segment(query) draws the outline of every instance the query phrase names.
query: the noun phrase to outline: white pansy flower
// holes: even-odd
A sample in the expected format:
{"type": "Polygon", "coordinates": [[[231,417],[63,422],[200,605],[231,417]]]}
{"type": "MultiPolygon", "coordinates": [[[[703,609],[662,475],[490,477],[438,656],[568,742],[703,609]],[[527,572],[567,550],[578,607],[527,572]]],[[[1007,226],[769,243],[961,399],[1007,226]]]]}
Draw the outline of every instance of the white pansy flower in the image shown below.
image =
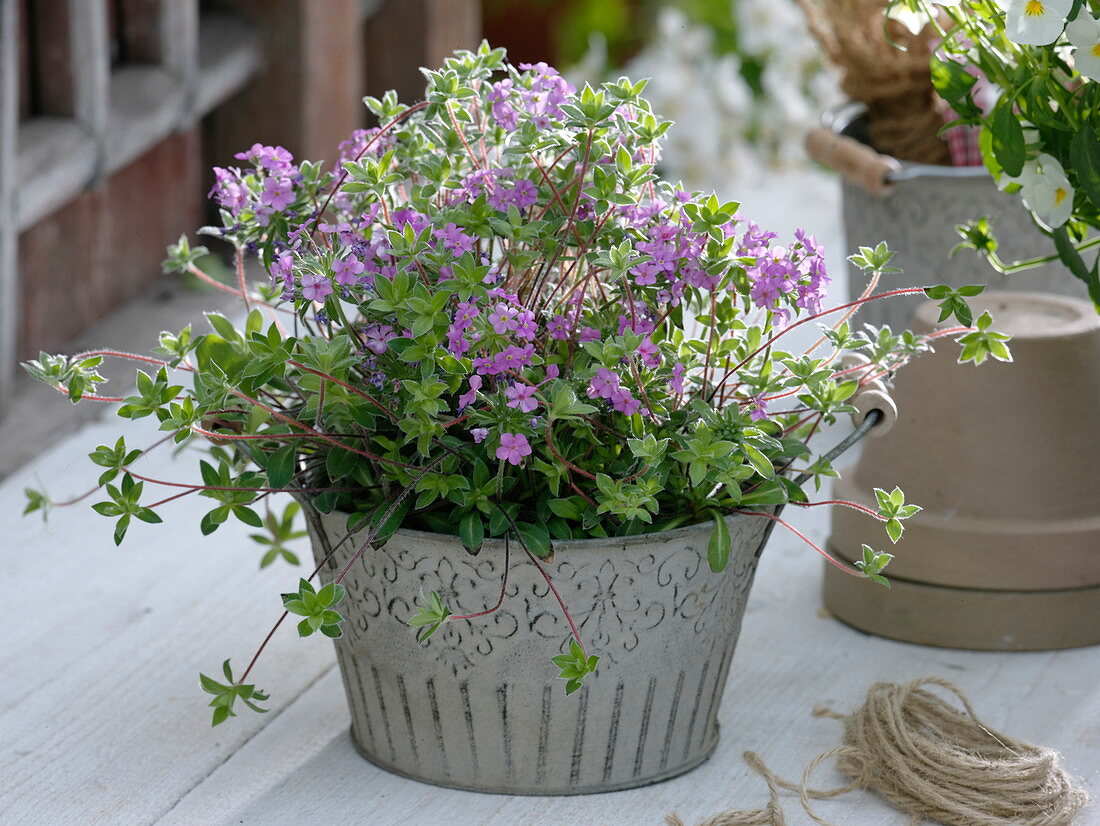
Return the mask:
{"type": "Polygon", "coordinates": [[[1072,214],[1074,191],[1059,161],[1048,154],[1042,153],[1036,159],[1027,163],[1020,177],[1014,181],[1022,186],[1021,195],[1025,205],[1044,224],[1052,229],[1063,226],[1072,214]]]}
{"type": "Polygon", "coordinates": [[[1095,81],[1100,81],[1100,19],[1094,19],[1083,8],[1075,19],[1066,26],[1066,35],[1068,40],[1076,49],[1074,60],[1077,71],[1083,76],[1095,81]]]}
{"type": "Polygon", "coordinates": [[[1073,5],[1073,0],[1008,0],[1006,19],[1006,36],[1014,42],[1023,45],[1047,45],[1056,41],[1063,30],[1066,18],[1073,5]]]}

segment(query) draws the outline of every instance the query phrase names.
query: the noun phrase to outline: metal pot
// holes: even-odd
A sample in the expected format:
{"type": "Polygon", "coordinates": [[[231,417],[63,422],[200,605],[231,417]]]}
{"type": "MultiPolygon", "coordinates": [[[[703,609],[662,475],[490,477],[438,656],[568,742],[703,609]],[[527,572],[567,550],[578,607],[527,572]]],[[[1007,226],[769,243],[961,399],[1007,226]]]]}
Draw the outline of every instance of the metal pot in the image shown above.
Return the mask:
{"type": "MultiPolygon", "coordinates": [[[[364,758],[389,771],[433,784],[483,792],[548,795],[596,793],[641,786],[684,773],[707,759],[718,742],[717,714],[759,556],[775,522],[759,514],[728,517],[732,546],[728,569],[714,574],[706,561],[711,522],[640,536],[555,542],[552,557],[542,563],[572,615],[589,652],[600,657],[598,669],[575,694],[567,695],[549,660],[570,637],[569,628],[543,577],[514,542],[510,554],[501,540],[487,541],[477,555],[468,554],[457,537],[400,529],[382,548],[365,552],[345,577],[344,635],[334,641],[350,707],[352,740],[364,758]],[[494,605],[506,565],[510,574],[500,610],[471,621],[450,621],[421,647],[408,626],[418,592],[435,590],[456,614],[471,614],[494,605]]],[[[315,554],[327,582],[350,562],[366,535],[344,542],[346,515],[321,515],[304,503],[315,554]]],[[[837,456],[871,430],[886,431],[897,414],[888,398],[872,394],[856,416],[861,426],[827,456],[837,456]]]]}
{"type": "MultiPolygon", "coordinates": [[[[906,284],[984,284],[996,289],[1027,290],[1082,297],[1086,288],[1057,261],[1013,275],[1001,275],[974,251],[963,250],[951,257],[951,251],[961,239],[956,227],[974,219],[988,216],[1000,244],[998,254],[1006,263],[1053,254],[1052,241],[1037,229],[1018,195],[1000,192],[985,167],[947,167],[901,161],[876,153],[868,144],[865,106],[850,103],[829,110],[822,119],[824,127],[807,138],[807,147],[813,157],[842,173],[842,205],[847,251],[852,252],[862,245],[872,247],[883,241],[897,253],[892,263],[903,270],[906,284]]],[[[871,302],[860,309],[857,321],[901,329],[908,326],[921,299],[909,299],[871,302]]],[[[866,277],[857,267],[848,266],[851,296],[859,296],[866,286],[866,277]]]]}

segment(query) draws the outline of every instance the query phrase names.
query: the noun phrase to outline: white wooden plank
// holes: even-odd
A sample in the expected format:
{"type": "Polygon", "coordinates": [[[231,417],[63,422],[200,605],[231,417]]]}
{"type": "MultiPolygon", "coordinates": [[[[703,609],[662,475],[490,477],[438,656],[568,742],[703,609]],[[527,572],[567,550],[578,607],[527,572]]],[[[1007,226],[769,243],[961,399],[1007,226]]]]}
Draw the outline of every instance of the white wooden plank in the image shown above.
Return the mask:
{"type": "Polygon", "coordinates": [[[198,80],[199,58],[199,0],[160,0],[159,17],[162,66],[175,80],[182,90],[179,124],[182,129],[190,128],[194,123],[196,116],[194,108],[198,80]]]}
{"type": "MultiPolygon", "coordinates": [[[[83,454],[118,431],[115,420],[88,427],[0,486],[0,509],[5,515],[5,591],[13,597],[9,608],[27,621],[4,624],[0,662],[0,777],[0,823],[144,823],[165,812],[334,662],[330,646],[295,640],[293,632],[275,637],[273,656],[260,665],[254,676],[261,686],[279,683],[271,715],[249,715],[212,731],[196,674],[201,670],[214,674],[228,655],[240,669],[279,612],[278,593],[294,583],[298,572],[285,566],[256,574],[258,556],[243,527],[228,526],[204,541],[193,527],[209,503],[192,496],[167,505],[165,516],[177,522],[154,533],[143,528],[119,549],[111,547],[108,522],[82,506],[55,513],[48,527],[36,519],[20,519],[22,488],[44,477],[55,490],[80,491],[95,475],[83,454]]],[[[165,455],[148,461],[148,473],[177,479],[186,466],[165,455]]],[[[133,439],[134,445],[157,436],[151,425],[133,439]]]]}
{"type": "MultiPolygon", "coordinates": [[[[811,717],[810,710],[819,701],[845,712],[857,706],[871,683],[881,680],[897,682],[933,674],[949,678],[969,692],[988,725],[1063,750],[1069,768],[1084,777],[1093,796],[1100,790],[1100,658],[1095,650],[1027,654],[962,652],[912,646],[863,635],[819,614],[820,568],[810,549],[778,530],[767,549],[753,593],[720,716],[722,738],[714,758],[687,776],[638,790],[572,798],[539,798],[484,795],[434,788],[385,773],[360,758],[349,743],[342,686],[337,671],[331,672],[301,696],[286,712],[188,795],[159,823],[165,826],[194,823],[283,825],[314,821],[399,824],[450,823],[604,826],[660,824],[665,814],[675,809],[689,824],[728,807],[753,807],[767,803],[766,786],[740,759],[743,750],[755,749],[780,776],[797,779],[813,756],[839,743],[841,728],[836,721],[811,717]]],[[[834,822],[902,826],[907,820],[875,794],[857,793],[820,804],[819,812],[834,822]]],[[[827,529],[820,511],[802,511],[792,519],[813,538],[822,539],[827,529]]],[[[783,799],[791,826],[813,824],[790,794],[783,799]]],[[[842,782],[842,777],[830,767],[817,775],[818,786],[842,782]]]]}
{"type": "Polygon", "coordinates": [[[86,187],[96,173],[99,160],[94,139],[74,119],[62,117],[33,117],[20,123],[18,135],[19,150],[17,163],[18,183],[16,214],[20,231],[30,227],[62,206],[86,187]]]}
{"type": "Polygon", "coordinates": [[[18,327],[17,316],[19,301],[17,262],[18,234],[16,215],[17,182],[16,158],[19,85],[18,70],[19,0],[0,0],[0,418],[4,414],[10,402],[14,384],[18,344],[18,327]]]}
{"type": "Polygon", "coordinates": [[[176,130],[181,121],[185,98],[184,90],[166,70],[158,66],[123,64],[112,70],[110,78],[110,115],[108,127],[109,139],[106,146],[105,163],[108,173],[126,166],[176,130]]]}

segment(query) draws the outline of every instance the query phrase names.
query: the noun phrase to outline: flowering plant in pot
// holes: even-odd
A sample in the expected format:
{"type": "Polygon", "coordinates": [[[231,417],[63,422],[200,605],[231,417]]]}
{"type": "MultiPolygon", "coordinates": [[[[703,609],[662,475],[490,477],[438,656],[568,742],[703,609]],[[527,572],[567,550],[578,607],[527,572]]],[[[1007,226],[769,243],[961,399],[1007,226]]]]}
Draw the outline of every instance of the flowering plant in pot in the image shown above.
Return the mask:
{"type": "MultiPolygon", "coordinates": [[[[923,337],[881,329],[853,330],[847,319],[864,302],[922,292],[920,287],[874,291],[891,258],[884,246],[858,253],[872,285],[858,300],[828,310],[821,306],[828,280],[817,242],[801,232],[788,246],[737,215],[737,205],[687,193],[653,175],[666,128],[628,79],[576,91],[545,64],[514,67],[485,44],[427,72],[425,101],[405,107],[392,95],[366,101],[383,126],[353,134],[335,171],[259,144],[238,155],[244,168],[216,169],[222,226],[203,231],[233,244],[238,277],[243,319],[209,315],[211,332],[164,333],[153,357],[106,351],[40,358],[26,369],[73,398],[119,402],[122,418],[156,417],[168,441],[204,449],[200,484],[148,478],[132,467],[141,452],[122,439],[93,451],[105,497],[92,507],[115,522],[119,542],[134,519],[157,524],[174,499],[196,493],[213,501],[200,526],[208,535],[232,518],[267,531],[265,561],[283,555],[299,502],[313,539],[317,565],[282,602],[302,636],[334,636],[352,708],[354,740],[367,757],[394,770],[440,783],[484,789],[553,793],[620,788],[676,774],[705,759],[717,739],[714,717],[759,549],[784,503],[811,505],[801,485],[832,474],[829,462],[806,445],[820,425],[860,406],[860,393],[941,336],[960,335],[966,361],[1008,355],[984,316],[973,329],[964,298],[952,290],[941,301],[963,324],[923,337]],[[97,366],[105,356],[145,362],[132,397],[99,395],[97,366]],[[782,349],[788,332],[821,321],[821,338],[802,354],[782,349]],[[247,257],[258,259],[270,280],[248,284],[247,257]],[[868,357],[853,367],[837,363],[841,349],[858,349],[868,357]],[[269,495],[283,491],[298,499],[280,514],[269,495]],[[155,502],[150,490],[165,483],[183,487],[155,502]]],[[[258,711],[267,696],[248,681],[264,645],[243,670],[202,677],[217,725],[245,705],[258,711]]],[[[914,509],[897,490],[866,511],[896,540],[914,509]]],[[[202,250],[180,239],[165,267],[211,280],[196,264],[202,250]]],[[[889,554],[869,549],[849,573],[881,582],[889,554]]],[[[30,510],[50,504],[44,493],[31,491],[30,510]]]]}
{"type": "Polygon", "coordinates": [[[1088,253],[1100,246],[1100,139],[1096,131],[1100,116],[1100,2],[1093,0],[1015,0],[1007,3],[973,0],[936,4],[918,0],[892,0],[891,10],[905,11],[937,29],[941,39],[938,55],[932,57],[932,77],[937,91],[958,117],[956,123],[978,128],[982,161],[1001,187],[1020,194],[1037,227],[1051,239],[1056,253],[1008,263],[998,255],[998,241],[988,216],[978,216],[961,230],[964,246],[979,250],[999,272],[1016,273],[1050,261],[1060,261],[1069,273],[1086,285],[1090,297],[1100,312],[1100,253],[1088,253]],[[976,95],[982,87],[992,87],[994,95],[976,95]]]}

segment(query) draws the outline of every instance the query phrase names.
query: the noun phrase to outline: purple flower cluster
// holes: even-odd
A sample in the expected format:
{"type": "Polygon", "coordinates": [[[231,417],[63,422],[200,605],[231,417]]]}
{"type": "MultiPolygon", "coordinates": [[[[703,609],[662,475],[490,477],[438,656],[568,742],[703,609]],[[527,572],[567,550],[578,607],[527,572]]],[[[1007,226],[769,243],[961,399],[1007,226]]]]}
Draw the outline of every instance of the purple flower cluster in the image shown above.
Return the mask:
{"type": "Polygon", "coordinates": [[[646,239],[637,243],[636,248],[647,257],[630,269],[635,284],[640,287],[656,287],[655,298],[658,304],[678,305],[686,288],[715,289],[719,279],[705,271],[699,263],[705,249],[708,237],[705,233],[693,232],[689,218],[683,216],[677,221],[668,218],[665,213],[659,213],[648,229],[646,239]]]}
{"type": "Polygon", "coordinates": [[[379,158],[393,146],[394,138],[392,133],[385,134],[380,137],[376,137],[380,131],[379,127],[368,129],[356,129],[349,138],[339,144],[338,166],[342,166],[345,162],[357,160],[365,155],[370,157],[379,158]]]}
{"type": "Polygon", "coordinates": [[[552,122],[561,119],[563,115],[560,105],[576,92],[575,88],[544,62],[534,64],[520,64],[519,68],[524,71],[518,87],[510,77],[494,83],[487,97],[491,105],[490,112],[496,125],[510,132],[518,128],[521,112],[525,112],[538,130],[548,129],[552,122]]]}
{"type": "Polygon", "coordinates": [[[609,400],[615,410],[625,415],[633,415],[642,409],[641,403],[634,397],[628,388],[622,386],[620,378],[615,372],[608,368],[601,366],[590,380],[587,392],[589,398],[600,398],[609,400]]]}
{"type": "Polygon", "coordinates": [[[252,208],[259,226],[267,226],[273,213],[286,211],[297,199],[295,188],[299,179],[298,168],[294,165],[291,153],[283,147],[262,145],[256,142],[250,149],[235,155],[236,159],[252,163],[255,168],[257,191],[250,187],[247,177],[239,168],[214,167],[215,183],[209,194],[222,208],[228,211],[236,218],[244,208],[252,208]]]}
{"type": "Polygon", "coordinates": [[[789,310],[778,307],[784,297],[794,294],[796,307],[811,313],[819,312],[831,280],[827,274],[824,254],[814,237],[801,230],[796,230],[794,243],[788,247],[772,244],[777,237],[775,233],[764,231],[751,222],[738,244],[738,256],[755,258],[756,262],[746,269],[750,282],[750,297],[757,307],[774,311],[781,321],[789,320],[789,310]]]}
{"type": "Polygon", "coordinates": [[[476,169],[462,178],[461,185],[452,201],[472,203],[483,194],[491,206],[498,211],[506,213],[512,204],[522,213],[538,201],[538,188],[533,182],[525,178],[512,181],[516,172],[510,167],[476,169]]]}

